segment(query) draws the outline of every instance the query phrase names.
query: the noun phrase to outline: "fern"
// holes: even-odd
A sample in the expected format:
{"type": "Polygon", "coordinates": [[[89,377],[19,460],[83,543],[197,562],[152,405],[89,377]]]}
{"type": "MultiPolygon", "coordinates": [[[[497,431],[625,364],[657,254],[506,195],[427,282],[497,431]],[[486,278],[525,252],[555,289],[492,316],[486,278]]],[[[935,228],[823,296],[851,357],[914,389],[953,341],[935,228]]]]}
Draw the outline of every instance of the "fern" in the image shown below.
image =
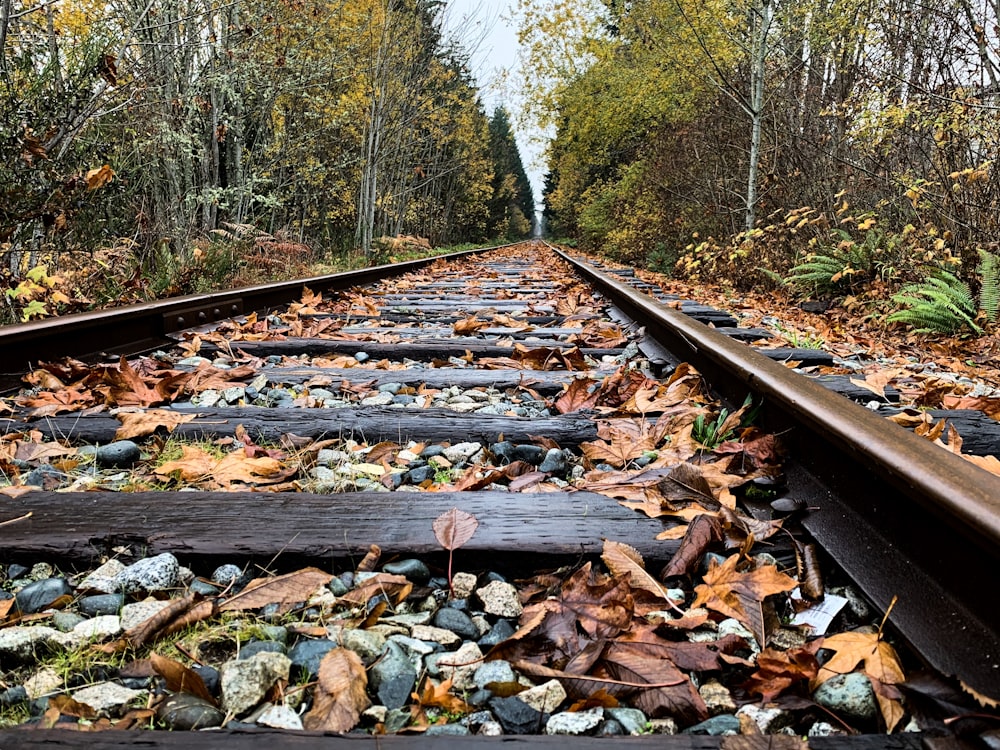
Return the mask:
{"type": "Polygon", "coordinates": [[[931,332],[954,333],[966,326],[976,333],[982,333],[982,329],[974,321],[977,311],[977,305],[967,284],[949,272],[938,270],[923,282],[908,285],[891,299],[904,308],[886,317],[886,323],[899,322],[913,326],[917,332],[931,332]]]}
{"type": "Polygon", "coordinates": [[[981,249],[979,250],[980,262],[977,270],[980,276],[981,286],[979,296],[979,306],[984,312],[988,321],[992,323],[996,321],[1000,312],[1000,258],[996,255],[981,249]]]}
{"type": "Polygon", "coordinates": [[[831,292],[836,290],[838,284],[832,279],[844,270],[846,264],[844,259],[834,255],[813,254],[807,257],[806,261],[792,268],[786,282],[801,289],[819,292],[831,292]]]}

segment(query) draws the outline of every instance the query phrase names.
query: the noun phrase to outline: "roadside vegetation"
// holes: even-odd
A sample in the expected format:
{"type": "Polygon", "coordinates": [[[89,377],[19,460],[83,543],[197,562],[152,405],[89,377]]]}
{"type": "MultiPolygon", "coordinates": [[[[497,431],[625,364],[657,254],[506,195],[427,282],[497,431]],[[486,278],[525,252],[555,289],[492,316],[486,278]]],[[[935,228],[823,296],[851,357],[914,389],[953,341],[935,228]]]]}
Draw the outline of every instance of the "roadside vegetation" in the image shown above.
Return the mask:
{"type": "Polygon", "coordinates": [[[996,210],[1000,180],[993,160],[1000,134],[996,111],[999,74],[997,8],[987,3],[958,0],[927,4],[749,0],[739,3],[638,0],[626,4],[609,0],[524,0],[521,4],[521,37],[533,77],[530,118],[554,132],[545,197],[547,227],[553,235],[572,238],[580,248],[692,282],[718,283],[739,291],[781,289],[793,299],[815,299],[845,305],[859,315],[881,316],[889,326],[974,336],[991,330],[997,315],[997,270],[1000,233],[996,210]]]}
{"type": "Polygon", "coordinates": [[[109,305],[344,269],[456,243],[519,239],[530,235],[533,201],[506,111],[485,112],[467,64],[467,52],[442,32],[445,5],[431,0],[287,3],[280,0],[220,4],[165,0],[109,6],[85,0],[0,7],[0,325],[109,305]],[[396,237],[422,238],[414,247],[391,247],[396,237]]]}

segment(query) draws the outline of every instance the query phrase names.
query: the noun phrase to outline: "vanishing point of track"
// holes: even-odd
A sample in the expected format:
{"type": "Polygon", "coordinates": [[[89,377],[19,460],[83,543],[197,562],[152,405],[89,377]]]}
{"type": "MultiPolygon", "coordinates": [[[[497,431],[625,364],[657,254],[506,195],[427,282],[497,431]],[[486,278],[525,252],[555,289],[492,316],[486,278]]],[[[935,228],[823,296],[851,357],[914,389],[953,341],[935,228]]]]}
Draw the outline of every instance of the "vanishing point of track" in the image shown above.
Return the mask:
{"type": "MultiPolygon", "coordinates": [[[[719,396],[735,407],[749,394],[762,404],[761,425],[791,444],[793,462],[786,465],[787,493],[810,507],[801,524],[881,610],[896,598],[889,621],[927,665],[994,699],[1000,696],[1000,605],[994,592],[983,589],[1000,557],[1000,498],[996,478],[786,367],[781,361],[813,357],[809,351],[755,351],[724,314],[692,303],[665,303],[645,293],[630,272],[598,268],[557,249],[533,243],[534,264],[521,248],[508,262],[500,248],[478,266],[476,253],[448,257],[457,270],[425,260],[314,279],[159,302],[0,329],[4,384],[9,388],[38,361],[73,356],[90,360],[167,348],[191,328],[203,331],[230,317],[274,310],[300,297],[304,286],[327,297],[423,269],[418,285],[400,289],[366,286],[363,293],[378,309],[356,308],[325,338],[234,342],[230,348],[263,360],[307,354],[335,359],[363,351],[374,359],[423,361],[425,370],[326,369],[331,382],[402,383],[407,386],[489,385],[498,390],[524,385],[542,396],[557,394],[580,373],[564,370],[474,369],[467,360],[510,358],[519,348],[546,347],[554,358],[573,348],[591,363],[641,362],[651,374],[666,378],[682,361],[695,366],[719,396]],[[606,346],[578,341],[581,328],[570,311],[557,309],[550,299],[553,252],[598,293],[629,342],[606,346]],[[453,335],[454,324],[475,315],[486,321],[499,314],[504,321],[453,335]]],[[[300,494],[152,492],[129,495],[127,514],[112,515],[102,508],[123,502],[111,493],[32,492],[8,503],[11,517],[31,512],[31,519],[0,529],[4,561],[50,558],[85,563],[120,545],[208,560],[288,558],[321,565],[361,557],[370,542],[379,544],[385,555],[434,555],[440,549],[430,533],[431,521],[454,504],[478,516],[482,526],[462,552],[466,566],[487,565],[502,557],[510,570],[528,571],[600,553],[601,538],[627,541],[651,562],[668,560],[678,542],[652,540],[661,525],[591,493],[500,493],[489,489],[465,492],[300,494]]],[[[548,415],[469,414],[443,409],[396,409],[373,405],[289,411],[251,407],[187,407],[199,417],[176,428],[179,435],[232,435],[238,425],[272,441],[288,431],[307,438],[361,433],[368,442],[418,440],[528,443],[539,435],[571,448],[598,437],[592,413],[548,415]]],[[[106,413],[38,418],[31,427],[79,441],[109,442],[119,422],[106,413]]],[[[264,369],[275,382],[304,382],[317,374],[314,368],[289,366],[287,360],[264,369]]],[[[425,748],[448,743],[448,738],[398,738],[425,748]]],[[[29,737],[0,732],[0,748],[29,737]]],[[[143,733],[142,742],[188,743],[143,733]]],[[[46,742],[76,742],[78,738],[46,733],[46,742]]],[[[563,746],[557,738],[536,737],[522,741],[563,746]]],[[[24,426],[12,416],[5,431],[24,426]]]]}

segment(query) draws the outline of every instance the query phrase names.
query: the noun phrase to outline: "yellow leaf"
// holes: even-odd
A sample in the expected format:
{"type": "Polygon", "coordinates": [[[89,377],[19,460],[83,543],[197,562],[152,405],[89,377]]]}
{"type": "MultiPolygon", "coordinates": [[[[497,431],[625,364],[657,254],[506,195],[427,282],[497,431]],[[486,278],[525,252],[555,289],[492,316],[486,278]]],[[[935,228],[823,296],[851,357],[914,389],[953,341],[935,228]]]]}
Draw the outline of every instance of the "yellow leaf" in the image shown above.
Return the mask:
{"type": "Polygon", "coordinates": [[[88,190],[95,190],[100,188],[112,181],[115,176],[115,172],[106,164],[101,167],[89,170],[85,176],[88,190]]]}

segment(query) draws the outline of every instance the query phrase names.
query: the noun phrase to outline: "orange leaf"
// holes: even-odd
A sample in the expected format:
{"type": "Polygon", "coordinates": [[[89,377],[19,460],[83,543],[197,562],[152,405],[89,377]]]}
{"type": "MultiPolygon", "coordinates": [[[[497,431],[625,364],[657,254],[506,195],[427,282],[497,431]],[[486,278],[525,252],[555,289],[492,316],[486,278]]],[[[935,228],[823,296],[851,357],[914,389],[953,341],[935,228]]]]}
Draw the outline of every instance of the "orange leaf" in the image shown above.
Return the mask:
{"type": "Polygon", "coordinates": [[[434,519],[433,530],[436,538],[443,548],[452,551],[458,549],[471,539],[479,525],[477,518],[471,514],[454,507],[434,519]]]}
{"type": "Polygon", "coordinates": [[[168,433],[172,433],[179,424],[190,422],[195,418],[196,414],[188,414],[162,409],[154,409],[141,412],[120,412],[116,415],[122,426],[116,431],[115,440],[122,440],[151,435],[162,426],[168,433]]]}

